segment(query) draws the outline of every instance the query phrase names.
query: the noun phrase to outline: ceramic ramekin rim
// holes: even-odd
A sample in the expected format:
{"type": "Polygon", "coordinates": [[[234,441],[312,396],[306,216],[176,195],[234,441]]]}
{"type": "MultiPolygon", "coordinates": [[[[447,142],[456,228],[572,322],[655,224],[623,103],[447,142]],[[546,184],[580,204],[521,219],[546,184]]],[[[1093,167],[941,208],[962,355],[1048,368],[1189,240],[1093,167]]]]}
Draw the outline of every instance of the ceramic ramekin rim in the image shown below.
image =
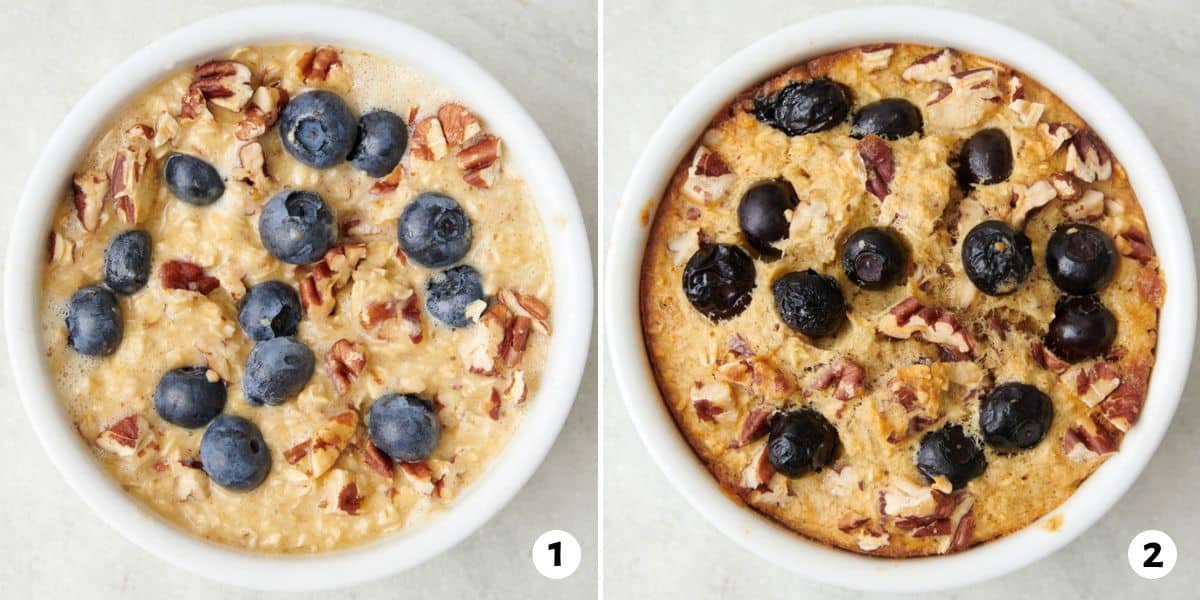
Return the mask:
{"type": "Polygon", "coordinates": [[[1191,242],[1182,208],[1167,172],[1148,139],[1127,112],[1093,77],[1054,49],[1031,36],[983,18],[949,10],[911,7],[890,7],[847,10],[821,15],[785,28],[754,43],[711,71],[677,104],[651,138],[627,182],[613,226],[605,269],[605,340],[624,403],[648,452],[677,490],[718,529],[753,553],[813,580],[849,588],[888,592],[915,592],[954,588],[1006,574],[1047,556],[1077,537],[1109,510],[1143,470],[1164,435],[1180,399],[1189,368],[1195,332],[1196,284],[1191,242]],[[901,560],[868,557],[834,549],[790,532],[726,496],[685,441],[662,402],[646,356],[638,310],[638,277],[648,229],[641,216],[652,213],[674,169],[718,109],[739,91],[803,59],[858,44],[903,41],[959,48],[1006,62],[1048,86],[1088,121],[1122,161],[1144,208],[1168,287],[1161,323],[1156,364],[1140,422],[1127,434],[1120,452],[1109,459],[1059,508],[1019,532],[955,555],[901,560]],[[1044,520],[1056,515],[1062,518],[1058,528],[1044,526],[1044,520]]]}
{"type": "Polygon", "coordinates": [[[369,11],[327,6],[288,4],[237,10],[187,25],[142,48],[104,76],[70,111],[48,142],[27,181],[11,233],[6,263],[4,315],[13,376],[33,428],[47,453],[72,488],[113,528],[147,551],[175,565],[205,577],[244,587],[286,591],[330,589],[372,580],[415,566],[458,544],[509,503],[545,459],[566,420],[582,378],[589,350],[594,299],[590,249],[575,193],[554,149],[534,120],[499,82],[462,52],[422,30],[369,11]],[[245,44],[288,41],[342,46],[371,52],[405,63],[433,77],[479,114],[505,143],[509,154],[530,187],[549,240],[554,281],[554,331],[539,389],[530,400],[522,424],[504,451],[449,509],[429,523],[350,549],[308,556],[269,555],[244,552],[195,538],[145,509],[104,474],[85,443],[78,436],[56,395],[44,362],[39,327],[40,270],[51,213],[64,196],[71,168],[83,148],[130,96],[179,67],[245,44]]]}

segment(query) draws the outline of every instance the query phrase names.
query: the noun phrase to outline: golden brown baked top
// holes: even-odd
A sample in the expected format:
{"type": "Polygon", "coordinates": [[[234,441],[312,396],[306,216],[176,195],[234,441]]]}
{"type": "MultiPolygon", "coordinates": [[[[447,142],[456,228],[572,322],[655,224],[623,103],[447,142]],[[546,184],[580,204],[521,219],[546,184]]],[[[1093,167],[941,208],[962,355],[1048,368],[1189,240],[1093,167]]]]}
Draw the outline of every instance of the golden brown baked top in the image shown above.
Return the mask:
{"type": "Polygon", "coordinates": [[[754,508],[804,535],[856,552],[902,557],[957,551],[1023,528],[1054,509],[1117,448],[1139,413],[1154,359],[1158,313],[1165,291],[1142,212],[1122,166],[1074,111],[1041,84],[995,61],[961,52],[906,44],[887,44],[840,51],[806,61],[741,94],[719,113],[677,170],[658,207],[643,260],[640,301],[645,340],[661,393],[681,430],[720,483],[754,508]],[[879,228],[899,244],[899,250],[858,258],[848,242],[866,228],[879,228]],[[1047,245],[1053,249],[1055,280],[1047,269],[1047,245]],[[901,265],[894,280],[886,278],[897,256],[901,265]],[[991,415],[981,430],[980,409],[991,415]]]}

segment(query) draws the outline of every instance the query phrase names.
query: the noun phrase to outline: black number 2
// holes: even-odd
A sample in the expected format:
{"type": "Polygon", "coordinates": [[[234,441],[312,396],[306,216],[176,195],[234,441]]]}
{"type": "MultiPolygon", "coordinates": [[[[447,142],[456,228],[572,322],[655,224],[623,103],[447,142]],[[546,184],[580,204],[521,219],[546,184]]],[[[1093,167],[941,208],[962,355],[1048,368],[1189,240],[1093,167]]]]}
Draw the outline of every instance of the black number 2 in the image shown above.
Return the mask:
{"type": "MultiPolygon", "coordinates": [[[[562,545],[561,541],[557,541],[549,544],[548,548],[554,552],[554,559],[553,566],[558,567],[562,567],[561,556],[561,551],[562,545]]],[[[1157,566],[1161,566],[1160,562],[1157,566]]],[[[1157,551],[1155,555],[1157,557],[1157,551]]]]}
{"type": "Polygon", "coordinates": [[[1143,564],[1146,567],[1163,567],[1164,565],[1163,561],[1156,560],[1162,549],[1161,544],[1154,542],[1149,542],[1144,545],[1144,550],[1150,550],[1151,552],[1143,564]]]}

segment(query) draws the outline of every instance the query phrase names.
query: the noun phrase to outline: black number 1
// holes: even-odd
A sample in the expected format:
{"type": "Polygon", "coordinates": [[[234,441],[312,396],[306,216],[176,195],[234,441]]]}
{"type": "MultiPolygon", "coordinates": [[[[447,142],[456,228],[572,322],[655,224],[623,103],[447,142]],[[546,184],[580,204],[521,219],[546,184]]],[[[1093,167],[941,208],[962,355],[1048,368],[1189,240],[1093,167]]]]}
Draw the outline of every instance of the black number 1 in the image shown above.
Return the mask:
{"type": "Polygon", "coordinates": [[[1162,548],[1160,544],[1155,542],[1149,542],[1144,545],[1144,550],[1151,550],[1151,553],[1144,563],[1144,567],[1163,567],[1164,565],[1162,561],[1156,560],[1162,548]]]}
{"type": "MultiPolygon", "coordinates": [[[[557,541],[549,544],[548,548],[554,552],[554,561],[553,566],[558,567],[562,566],[561,561],[561,550],[562,546],[561,541],[557,541]]],[[[1157,566],[1161,566],[1161,562],[1160,564],[1157,566]]],[[[1157,553],[1154,555],[1157,556],[1157,553]]]]}

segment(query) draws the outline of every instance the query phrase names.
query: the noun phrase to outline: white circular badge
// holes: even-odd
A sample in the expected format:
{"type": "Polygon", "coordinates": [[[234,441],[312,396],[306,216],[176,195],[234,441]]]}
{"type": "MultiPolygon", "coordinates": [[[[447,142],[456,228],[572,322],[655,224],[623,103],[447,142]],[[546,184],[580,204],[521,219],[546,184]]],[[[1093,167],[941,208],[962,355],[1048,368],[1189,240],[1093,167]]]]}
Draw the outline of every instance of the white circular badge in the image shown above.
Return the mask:
{"type": "Polygon", "coordinates": [[[570,533],[560,530],[550,530],[540,535],[534,543],[531,553],[533,563],[540,574],[547,578],[556,580],[565,578],[576,572],[581,560],[581,549],[579,543],[570,533]]]}
{"type": "Polygon", "coordinates": [[[1146,530],[1135,536],[1128,547],[1128,557],[1131,568],[1139,576],[1146,579],[1159,579],[1169,574],[1175,565],[1177,557],[1176,545],[1167,533],[1157,530],[1146,530]]]}

